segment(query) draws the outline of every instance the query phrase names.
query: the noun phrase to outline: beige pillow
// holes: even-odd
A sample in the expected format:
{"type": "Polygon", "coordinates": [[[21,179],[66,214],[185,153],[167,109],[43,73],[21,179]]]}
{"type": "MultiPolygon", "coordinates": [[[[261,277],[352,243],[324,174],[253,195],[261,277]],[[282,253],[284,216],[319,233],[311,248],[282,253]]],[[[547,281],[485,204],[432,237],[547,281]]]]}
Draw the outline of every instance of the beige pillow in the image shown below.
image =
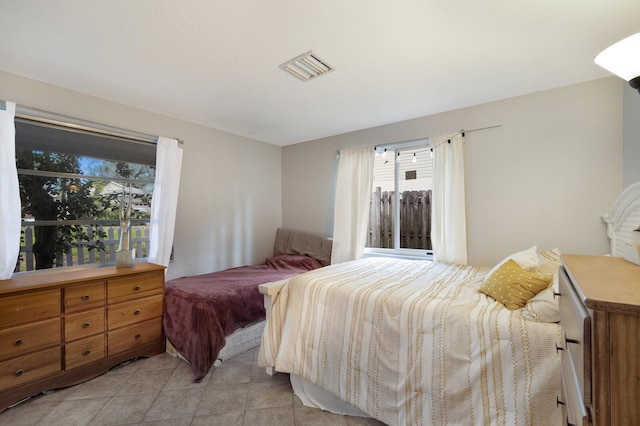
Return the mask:
{"type": "Polygon", "coordinates": [[[561,255],[558,248],[555,248],[551,250],[546,250],[539,253],[539,266],[534,270],[545,275],[553,275],[553,287],[556,292],[559,291],[558,282],[558,277],[559,269],[562,265],[561,255]]]}
{"type": "Polygon", "coordinates": [[[557,248],[542,251],[538,255],[539,259],[539,263],[542,264],[546,262],[551,262],[556,263],[560,266],[562,264],[561,255],[559,248],[555,247],[557,248]]]}
{"type": "Polygon", "coordinates": [[[508,309],[513,310],[523,308],[530,299],[546,288],[551,284],[552,276],[528,271],[524,269],[513,259],[509,259],[490,275],[482,286],[479,291],[491,297],[504,304],[508,309]]]}
{"type": "Polygon", "coordinates": [[[539,265],[536,272],[546,275],[552,275],[552,285],[539,293],[529,300],[521,312],[522,317],[532,321],[552,323],[556,323],[560,321],[559,308],[559,299],[553,295],[559,291],[558,286],[558,277],[559,269],[562,265],[561,254],[558,248],[543,251],[538,254],[539,260],[539,265]]]}
{"type": "Polygon", "coordinates": [[[528,320],[539,322],[554,323],[560,322],[559,305],[559,299],[554,296],[554,291],[553,287],[548,287],[529,300],[521,312],[522,317],[528,320]]]}
{"type": "Polygon", "coordinates": [[[561,264],[553,262],[547,261],[543,261],[534,271],[534,272],[538,272],[544,275],[550,275],[557,274],[561,264]]]}

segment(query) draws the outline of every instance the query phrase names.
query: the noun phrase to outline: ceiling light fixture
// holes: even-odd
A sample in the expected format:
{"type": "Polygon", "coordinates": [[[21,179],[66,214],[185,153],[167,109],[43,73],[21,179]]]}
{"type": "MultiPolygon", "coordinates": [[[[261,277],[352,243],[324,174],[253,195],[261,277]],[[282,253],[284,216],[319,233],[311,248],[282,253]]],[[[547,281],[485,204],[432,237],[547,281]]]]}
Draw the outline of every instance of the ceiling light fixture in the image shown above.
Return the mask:
{"type": "Polygon", "coordinates": [[[595,58],[595,63],[616,75],[628,81],[630,85],[640,93],[640,32],[614,44],[603,51],[595,58]]]}
{"type": "Polygon", "coordinates": [[[334,70],[333,68],[311,51],[298,56],[284,63],[279,66],[282,70],[290,74],[303,81],[308,81],[314,78],[328,73],[334,70]]]}

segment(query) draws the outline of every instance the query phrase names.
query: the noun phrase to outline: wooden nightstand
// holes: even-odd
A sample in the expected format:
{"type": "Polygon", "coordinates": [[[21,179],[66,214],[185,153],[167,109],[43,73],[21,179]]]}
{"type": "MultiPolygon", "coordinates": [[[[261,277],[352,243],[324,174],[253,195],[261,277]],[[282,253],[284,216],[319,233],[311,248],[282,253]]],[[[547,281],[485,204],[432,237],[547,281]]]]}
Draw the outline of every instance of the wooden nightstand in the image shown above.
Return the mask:
{"type": "Polygon", "coordinates": [[[561,323],[565,337],[565,342],[562,354],[562,393],[557,400],[562,404],[567,424],[582,425],[640,425],[640,267],[618,257],[562,255],[564,266],[560,272],[559,283],[561,323]]]}

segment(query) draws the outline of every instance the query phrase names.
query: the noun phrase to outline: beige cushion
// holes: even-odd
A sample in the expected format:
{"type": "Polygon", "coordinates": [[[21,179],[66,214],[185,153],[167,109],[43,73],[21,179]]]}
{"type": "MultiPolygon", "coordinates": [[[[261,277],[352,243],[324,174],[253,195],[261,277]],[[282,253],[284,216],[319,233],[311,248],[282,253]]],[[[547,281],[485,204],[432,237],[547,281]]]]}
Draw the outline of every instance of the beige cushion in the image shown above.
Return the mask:
{"type": "Polygon", "coordinates": [[[318,260],[324,266],[331,264],[332,240],[330,237],[284,228],[277,228],[274,250],[274,255],[283,254],[287,254],[304,255],[312,257],[318,260]]]}
{"type": "Polygon", "coordinates": [[[543,290],[528,301],[526,305],[521,312],[522,317],[531,321],[555,323],[560,321],[559,308],[559,298],[554,296],[554,292],[558,292],[558,279],[559,269],[562,265],[561,258],[561,254],[558,247],[550,250],[546,250],[538,254],[539,260],[539,265],[535,271],[547,275],[552,275],[552,286],[543,290]]]}
{"type": "Polygon", "coordinates": [[[539,264],[535,271],[541,273],[545,275],[553,275],[553,287],[556,292],[559,291],[558,282],[558,277],[559,269],[562,265],[561,254],[558,248],[543,251],[538,254],[539,264]]]}
{"type": "Polygon", "coordinates": [[[558,298],[554,296],[554,291],[553,287],[548,287],[537,294],[529,300],[521,312],[522,317],[528,320],[540,322],[555,323],[560,322],[559,306],[559,302],[558,298]]]}
{"type": "Polygon", "coordinates": [[[523,308],[530,299],[543,290],[551,285],[552,276],[528,271],[524,269],[513,259],[509,259],[490,275],[480,289],[480,292],[484,293],[502,303],[509,309],[512,310],[523,308]]]}
{"type": "Polygon", "coordinates": [[[541,251],[538,255],[540,265],[541,264],[551,262],[560,265],[562,264],[560,249],[556,247],[556,248],[548,250],[541,251]]]}

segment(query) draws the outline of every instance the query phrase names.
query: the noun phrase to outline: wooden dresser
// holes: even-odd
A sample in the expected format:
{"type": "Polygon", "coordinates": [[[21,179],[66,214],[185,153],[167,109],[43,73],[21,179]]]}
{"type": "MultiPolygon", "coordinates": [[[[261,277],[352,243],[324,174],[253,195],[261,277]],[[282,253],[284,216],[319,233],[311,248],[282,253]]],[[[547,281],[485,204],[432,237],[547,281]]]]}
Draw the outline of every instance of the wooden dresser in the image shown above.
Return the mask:
{"type": "Polygon", "coordinates": [[[40,271],[7,280],[0,280],[0,412],[19,400],[42,391],[73,385],[98,376],[119,363],[136,357],[157,355],[166,349],[162,326],[164,287],[164,267],[149,263],[139,263],[127,268],[97,267],[89,269],[40,271]]]}
{"type": "Polygon", "coordinates": [[[561,323],[565,339],[562,355],[562,394],[558,399],[563,408],[565,423],[575,425],[640,425],[640,267],[618,257],[562,255],[564,266],[560,272],[559,283],[561,323]]]}

